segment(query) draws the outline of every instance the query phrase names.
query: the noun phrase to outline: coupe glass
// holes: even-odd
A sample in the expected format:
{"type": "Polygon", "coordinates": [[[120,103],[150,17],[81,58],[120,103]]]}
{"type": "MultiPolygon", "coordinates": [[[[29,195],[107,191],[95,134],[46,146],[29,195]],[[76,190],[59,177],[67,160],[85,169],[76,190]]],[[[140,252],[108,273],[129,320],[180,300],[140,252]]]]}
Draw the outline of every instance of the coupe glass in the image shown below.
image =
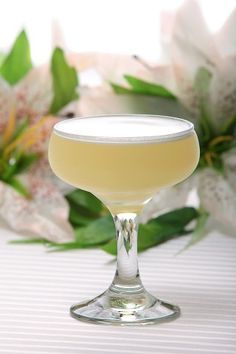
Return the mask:
{"type": "Polygon", "coordinates": [[[114,278],[110,286],[105,292],[93,299],[85,302],[71,306],[71,315],[78,319],[97,323],[129,325],[146,324],[151,324],[175,318],[181,313],[179,307],[165,302],[156,298],[145,289],[141,281],[138,267],[137,250],[138,218],[145,204],[162,188],[174,185],[185,179],[194,171],[199,159],[199,146],[197,137],[192,123],[182,119],[164,116],[132,115],[111,115],[103,116],[68,119],[57,123],[54,127],[49,146],[49,158],[50,164],[55,174],[67,183],[90,192],[100,199],[109,209],[113,217],[116,230],[117,246],[117,267],[114,278]]]}

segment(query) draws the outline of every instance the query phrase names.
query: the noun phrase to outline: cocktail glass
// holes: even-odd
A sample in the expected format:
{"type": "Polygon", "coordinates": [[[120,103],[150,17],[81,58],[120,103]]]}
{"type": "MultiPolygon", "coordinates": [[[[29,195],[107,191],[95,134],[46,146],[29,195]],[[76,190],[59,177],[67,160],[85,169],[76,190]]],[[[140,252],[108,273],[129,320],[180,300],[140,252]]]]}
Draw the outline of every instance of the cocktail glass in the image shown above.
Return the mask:
{"type": "Polygon", "coordinates": [[[57,123],[54,127],[49,146],[49,160],[54,173],[67,183],[90,192],[99,198],[109,209],[113,217],[116,229],[117,247],[117,267],[114,278],[109,288],[102,294],[91,300],[73,305],[71,309],[71,315],[78,319],[98,323],[124,325],[153,324],[178,317],[180,313],[179,307],[165,302],[150,294],[144,287],[141,281],[138,267],[137,250],[138,221],[140,213],[145,205],[159,190],[176,184],[187,178],[194,171],[199,159],[199,146],[197,137],[192,123],[182,119],[165,116],[131,115],[110,115],[102,116],[68,119],[57,123]]]}

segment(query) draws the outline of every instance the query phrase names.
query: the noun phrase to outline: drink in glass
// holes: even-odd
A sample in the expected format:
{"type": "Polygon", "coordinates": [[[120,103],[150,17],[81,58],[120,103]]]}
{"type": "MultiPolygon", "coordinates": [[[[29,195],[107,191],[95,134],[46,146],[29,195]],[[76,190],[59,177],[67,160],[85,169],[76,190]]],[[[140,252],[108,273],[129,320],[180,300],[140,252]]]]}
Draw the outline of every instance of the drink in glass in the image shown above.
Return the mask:
{"type": "Polygon", "coordinates": [[[140,279],[137,258],[137,246],[138,216],[144,206],[152,197],[159,190],[176,184],[187,178],[194,170],[199,160],[199,149],[198,140],[192,123],[182,119],[163,116],[131,115],[111,115],[82,118],[77,118],[61,121],[55,125],[50,141],[49,150],[49,160],[52,168],[56,175],[66,182],[76,187],[89,191],[103,201],[112,214],[116,228],[117,246],[117,269],[112,284],[104,293],[89,301],[72,306],[71,313],[74,317],[84,320],[103,323],[120,324],[145,324],[154,323],[178,316],[180,311],[178,307],[164,302],[156,298],[145,290],[140,279]]]}

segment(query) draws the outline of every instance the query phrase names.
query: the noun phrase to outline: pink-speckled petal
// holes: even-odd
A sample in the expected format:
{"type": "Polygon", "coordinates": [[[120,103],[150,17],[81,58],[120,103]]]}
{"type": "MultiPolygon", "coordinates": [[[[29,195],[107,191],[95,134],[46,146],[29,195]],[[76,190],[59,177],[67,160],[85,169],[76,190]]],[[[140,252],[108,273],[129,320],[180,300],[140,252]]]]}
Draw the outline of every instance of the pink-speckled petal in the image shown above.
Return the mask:
{"type": "Polygon", "coordinates": [[[225,169],[226,176],[228,181],[235,192],[236,194],[236,149],[232,149],[223,155],[223,157],[225,169]]]}
{"type": "Polygon", "coordinates": [[[33,198],[30,200],[20,195],[13,189],[0,181],[0,216],[9,226],[9,227],[18,232],[33,237],[40,237],[50,241],[59,243],[68,242],[74,239],[73,229],[67,220],[68,212],[68,206],[65,200],[58,192],[50,190],[50,194],[47,187],[39,185],[38,186],[34,192],[33,198]],[[36,190],[41,187],[41,191],[36,190]]]}
{"type": "Polygon", "coordinates": [[[218,65],[214,72],[210,89],[209,101],[209,105],[211,110],[211,116],[216,128],[220,128],[224,123],[226,119],[228,119],[236,114],[236,107],[235,103],[236,97],[236,69],[235,71],[236,63],[236,53],[233,55],[225,57],[223,61],[218,65]]]}
{"type": "Polygon", "coordinates": [[[209,168],[202,171],[200,175],[198,191],[199,196],[202,207],[216,220],[229,230],[235,233],[236,227],[236,194],[234,190],[226,178],[212,169],[209,168]]]}
{"type": "Polygon", "coordinates": [[[2,132],[7,121],[10,113],[13,108],[15,108],[16,103],[15,98],[15,97],[10,86],[6,81],[1,78],[0,79],[0,133],[2,132]]]}
{"type": "Polygon", "coordinates": [[[14,88],[14,93],[16,97],[17,103],[17,116],[20,118],[29,117],[33,119],[36,117],[44,115],[48,113],[53,96],[52,85],[52,79],[50,74],[50,70],[49,66],[45,65],[37,68],[32,69],[14,88]]]}

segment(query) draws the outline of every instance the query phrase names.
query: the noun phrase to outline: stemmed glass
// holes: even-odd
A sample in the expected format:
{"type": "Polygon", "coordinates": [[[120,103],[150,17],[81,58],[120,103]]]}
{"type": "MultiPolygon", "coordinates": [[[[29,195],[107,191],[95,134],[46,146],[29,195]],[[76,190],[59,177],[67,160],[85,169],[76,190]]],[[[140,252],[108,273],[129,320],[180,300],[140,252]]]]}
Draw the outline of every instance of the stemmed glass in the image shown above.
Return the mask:
{"type": "Polygon", "coordinates": [[[99,323],[128,325],[151,324],[177,317],[180,313],[179,307],[159,300],[145,289],[141,281],[138,267],[137,250],[138,221],[140,212],[153,195],[161,189],[175,184],[185,179],[194,171],[199,159],[199,146],[197,137],[192,123],[182,119],[164,116],[132,115],[111,115],[103,116],[68,119],[57,123],[54,127],[49,146],[49,160],[52,168],[56,175],[66,182],[76,187],[89,191],[99,198],[109,209],[113,217],[116,229],[117,247],[117,267],[114,278],[109,288],[102,294],[91,300],[71,306],[71,315],[77,319],[99,323]]]}

